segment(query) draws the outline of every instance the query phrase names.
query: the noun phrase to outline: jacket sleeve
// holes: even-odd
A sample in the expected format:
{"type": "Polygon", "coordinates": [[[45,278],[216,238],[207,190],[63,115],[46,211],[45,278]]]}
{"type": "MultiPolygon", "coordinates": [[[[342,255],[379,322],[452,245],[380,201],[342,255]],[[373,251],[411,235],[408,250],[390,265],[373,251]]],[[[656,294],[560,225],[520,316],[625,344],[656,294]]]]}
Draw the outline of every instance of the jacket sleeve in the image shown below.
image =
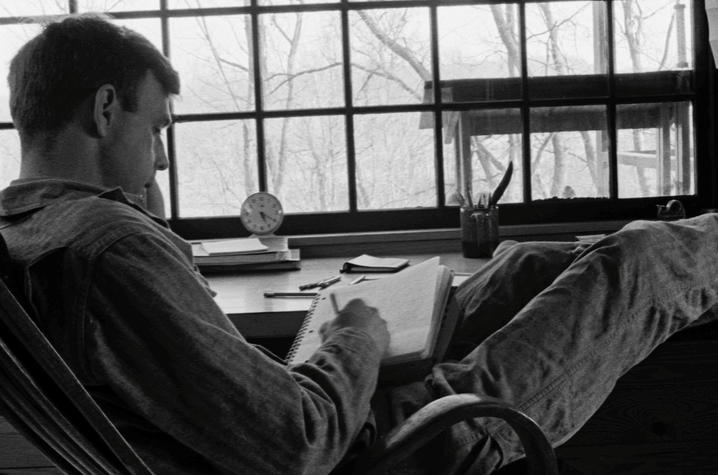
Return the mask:
{"type": "Polygon", "coordinates": [[[195,276],[190,262],[169,242],[151,234],[134,234],[120,239],[105,250],[95,262],[87,304],[85,335],[86,354],[90,355],[93,377],[107,385],[131,410],[183,445],[194,450],[223,470],[239,473],[326,473],[339,462],[367,417],[370,399],[375,389],[379,363],[378,351],[372,339],[364,331],[348,328],[335,333],[306,363],[289,368],[273,361],[244,340],[195,276]]]}

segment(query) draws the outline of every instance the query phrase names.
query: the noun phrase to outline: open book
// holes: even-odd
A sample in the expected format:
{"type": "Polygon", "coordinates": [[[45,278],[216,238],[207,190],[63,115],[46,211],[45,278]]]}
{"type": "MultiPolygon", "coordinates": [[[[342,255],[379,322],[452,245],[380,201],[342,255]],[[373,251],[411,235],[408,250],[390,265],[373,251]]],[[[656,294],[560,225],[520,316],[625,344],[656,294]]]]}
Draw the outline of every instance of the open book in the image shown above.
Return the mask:
{"type": "Polygon", "coordinates": [[[378,280],[359,284],[326,289],[315,297],[287,357],[289,364],[305,362],[321,345],[319,329],[323,323],[333,319],[336,315],[329,298],[329,292],[333,293],[341,310],[353,298],[360,298],[368,305],[377,308],[381,317],[386,320],[391,339],[387,353],[382,361],[382,374],[386,377],[393,374],[409,377],[417,371],[425,371],[444,354],[456,322],[456,312],[447,312],[447,302],[451,291],[452,271],[439,263],[439,258],[435,257],[424,262],[378,280]]]}

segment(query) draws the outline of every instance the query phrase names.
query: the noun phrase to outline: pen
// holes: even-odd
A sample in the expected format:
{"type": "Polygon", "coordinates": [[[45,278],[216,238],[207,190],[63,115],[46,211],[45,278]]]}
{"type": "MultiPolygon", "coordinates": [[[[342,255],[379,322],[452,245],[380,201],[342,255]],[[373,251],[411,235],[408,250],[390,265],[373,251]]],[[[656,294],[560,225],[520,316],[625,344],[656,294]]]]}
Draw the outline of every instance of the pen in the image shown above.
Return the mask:
{"type": "Polygon", "coordinates": [[[293,297],[310,297],[312,298],[317,295],[317,292],[284,292],[264,291],[264,297],[267,298],[293,297]]]}
{"type": "Polygon", "coordinates": [[[341,280],[341,275],[337,275],[333,277],[332,277],[321,282],[318,286],[321,290],[341,280]]]}
{"type": "Polygon", "coordinates": [[[360,276],[350,282],[349,285],[354,285],[359,283],[365,280],[366,279],[366,275],[360,275],[360,276]]]}
{"type": "Polygon", "coordinates": [[[341,280],[341,276],[337,275],[320,281],[299,285],[299,290],[305,290],[319,287],[320,288],[324,288],[329,286],[341,280]]]}

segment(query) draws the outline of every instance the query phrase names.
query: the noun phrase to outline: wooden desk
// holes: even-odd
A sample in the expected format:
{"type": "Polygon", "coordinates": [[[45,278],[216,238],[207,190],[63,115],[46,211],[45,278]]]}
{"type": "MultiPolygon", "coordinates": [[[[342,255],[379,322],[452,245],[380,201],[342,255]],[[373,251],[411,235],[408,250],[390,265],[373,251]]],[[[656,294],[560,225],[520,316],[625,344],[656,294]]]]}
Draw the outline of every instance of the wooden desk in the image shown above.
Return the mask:
{"type": "MultiPolygon", "coordinates": [[[[257,272],[238,274],[212,274],[207,276],[210,285],[217,293],[216,300],[219,305],[246,338],[274,338],[289,337],[295,335],[311,302],[310,298],[264,298],[263,293],[268,290],[279,291],[297,291],[299,285],[324,279],[338,274],[343,262],[355,256],[340,257],[312,258],[302,259],[302,270],[257,272]]],[[[459,253],[442,253],[440,257],[441,262],[459,274],[472,273],[488,260],[476,259],[465,258],[459,253]]],[[[411,264],[415,264],[432,257],[438,254],[413,254],[395,256],[409,259],[411,264]]],[[[333,285],[344,285],[362,274],[342,274],[342,282],[333,285]]],[[[391,274],[366,274],[372,278],[380,278],[391,274]]]]}

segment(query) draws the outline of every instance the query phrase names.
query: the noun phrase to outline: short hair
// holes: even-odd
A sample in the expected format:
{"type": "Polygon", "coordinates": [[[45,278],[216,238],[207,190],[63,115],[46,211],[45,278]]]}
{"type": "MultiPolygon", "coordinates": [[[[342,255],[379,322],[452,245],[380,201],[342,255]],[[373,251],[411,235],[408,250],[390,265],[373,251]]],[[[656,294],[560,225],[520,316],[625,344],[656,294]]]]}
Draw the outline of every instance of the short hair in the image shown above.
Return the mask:
{"type": "Polygon", "coordinates": [[[42,32],[23,46],[11,61],[8,79],[10,91],[10,110],[13,121],[23,141],[49,134],[51,136],[69,122],[79,105],[102,85],[109,84],[114,86],[123,109],[133,112],[137,110],[138,88],[149,70],[153,73],[167,95],[179,94],[179,76],[168,60],[147,38],[132,30],[112,24],[102,16],[94,14],[70,15],[45,26],[42,32]]]}

